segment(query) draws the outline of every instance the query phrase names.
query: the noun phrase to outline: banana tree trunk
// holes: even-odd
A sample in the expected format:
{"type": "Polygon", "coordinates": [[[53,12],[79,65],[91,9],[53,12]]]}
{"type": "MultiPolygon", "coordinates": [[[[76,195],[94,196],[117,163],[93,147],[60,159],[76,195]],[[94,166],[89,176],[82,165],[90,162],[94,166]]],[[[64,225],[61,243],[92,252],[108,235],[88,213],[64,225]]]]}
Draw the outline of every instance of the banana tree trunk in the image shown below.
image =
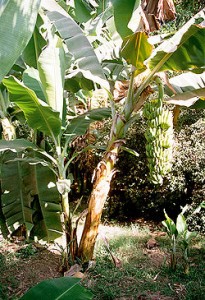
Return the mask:
{"type": "Polygon", "coordinates": [[[87,262],[93,258],[94,249],[96,240],[98,233],[98,229],[100,224],[102,212],[110,189],[110,185],[113,175],[115,172],[114,168],[118,158],[119,151],[121,147],[124,143],[125,129],[126,125],[129,120],[131,115],[134,108],[133,97],[134,73],[133,71],[129,84],[127,98],[124,111],[122,115],[115,112],[112,125],[110,136],[110,140],[108,144],[107,150],[102,160],[95,169],[93,177],[93,188],[90,197],[89,201],[88,210],[82,235],[79,246],[78,252],[78,256],[83,262],[87,262]]]}
{"type": "Polygon", "coordinates": [[[103,208],[108,195],[110,189],[110,185],[113,175],[115,172],[114,166],[115,166],[120,148],[124,140],[115,140],[110,148],[106,153],[102,161],[99,163],[94,172],[93,188],[90,196],[88,210],[82,235],[78,251],[78,256],[83,262],[87,262],[93,258],[94,247],[98,233],[98,229],[100,224],[103,208]]]}

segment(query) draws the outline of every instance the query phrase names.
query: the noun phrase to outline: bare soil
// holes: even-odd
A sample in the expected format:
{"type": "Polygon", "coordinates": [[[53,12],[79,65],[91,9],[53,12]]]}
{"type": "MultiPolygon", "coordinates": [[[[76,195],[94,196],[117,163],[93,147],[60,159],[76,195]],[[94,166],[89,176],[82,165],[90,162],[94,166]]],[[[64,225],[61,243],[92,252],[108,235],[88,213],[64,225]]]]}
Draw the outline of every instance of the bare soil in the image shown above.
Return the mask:
{"type": "Polygon", "coordinates": [[[30,250],[26,250],[27,245],[23,242],[17,240],[13,243],[0,240],[0,245],[0,300],[11,299],[17,299],[21,297],[28,289],[43,280],[62,276],[59,270],[61,260],[61,256],[43,247],[40,248],[34,244],[31,248],[29,247],[30,250]]]}

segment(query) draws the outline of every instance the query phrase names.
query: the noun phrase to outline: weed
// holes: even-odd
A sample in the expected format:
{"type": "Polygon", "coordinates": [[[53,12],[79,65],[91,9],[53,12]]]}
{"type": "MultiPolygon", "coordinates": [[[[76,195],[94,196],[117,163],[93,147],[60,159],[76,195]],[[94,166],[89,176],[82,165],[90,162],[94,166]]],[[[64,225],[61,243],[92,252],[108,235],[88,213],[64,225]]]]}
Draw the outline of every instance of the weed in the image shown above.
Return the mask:
{"type": "Polygon", "coordinates": [[[27,258],[31,256],[36,254],[37,253],[37,249],[31,244],[30,244],[26,245],[27,246],[21,248],[17,251],[15,255],[17,256],[15,257],[27,258]]]}

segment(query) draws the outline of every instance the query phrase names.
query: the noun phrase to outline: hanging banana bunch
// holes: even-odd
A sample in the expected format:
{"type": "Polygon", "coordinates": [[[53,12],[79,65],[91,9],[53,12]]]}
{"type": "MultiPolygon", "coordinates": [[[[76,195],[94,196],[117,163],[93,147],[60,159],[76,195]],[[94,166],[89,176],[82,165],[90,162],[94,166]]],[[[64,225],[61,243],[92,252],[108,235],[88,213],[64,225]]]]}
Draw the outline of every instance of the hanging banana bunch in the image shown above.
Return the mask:
{"type": "Polygon", "coordinates": [[[171,171],[172,163],[172,157],[173,135],[173,118],[172,114],[169,110],[164,108],[162,103],[163,97],[163,88],[160,84],[159,89],[159,98],[152,100],[149,102],[145,103],[143,110],[143,115],[147,121],[147,128],[145,133],[146,143],[146,151],[147,161],[149,169],[149,175],[150,181],[154,184],[163,184],[163,178],[171,171]]]}

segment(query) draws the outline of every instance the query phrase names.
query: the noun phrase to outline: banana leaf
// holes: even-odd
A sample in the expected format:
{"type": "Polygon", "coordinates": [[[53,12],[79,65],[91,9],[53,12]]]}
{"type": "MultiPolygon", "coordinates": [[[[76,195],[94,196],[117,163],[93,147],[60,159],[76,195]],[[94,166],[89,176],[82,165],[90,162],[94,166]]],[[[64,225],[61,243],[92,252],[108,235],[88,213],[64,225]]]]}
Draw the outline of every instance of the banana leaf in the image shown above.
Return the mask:
{"type": "Polygon", "coordinates": [[[47,46],[41,53],[38,60],[38,66],[39,74],[42,84],[43,91],[47,101],[48,105],[60,113],[60,117],[62,120],[63,107],[64,99],[63,101],[64,85],[64,80],[66,68],[66,58],[62,40],[58,36],[51,33],[49,26],[47,26],[48,44],[47,46]]]}
{"type": "Polygon", "coordinates": [[[151,55],[153,47],[148,41],[148,37],[146,33],[144,32],[137,32],[125,38],[122,45],[121,52],[122,57],[126,59],[127,63],[132,65],[136,67],[136,72],[135,70],[136,75],[140,74],[142,71],[146,69],[146,66],[144,65],[144,61],[151,55]]]}
{"type": "Polygon", "coordinates": [[[83,0],[74,0],[74,5],[73,9],[70,9],[71,13],[70,14],[76,21],[82,24],[83,23],[88,21],[91,17],[91,11],[88,6],[88,5],[85,4],[83,0]]]}
{"type": "Polygon", "coordinates": [[[34,29],[33,34],[22,54],[21,56],[24,62],[25,62],[27,66],[32,67],[36,69],[37,67],[37,61],[40,54],[42,50],[46,45],[46,41],[45,40],[42,36],[39,31],[39,27],[41,27],[43,23],[40,17],[40,15],[38,15],[36,25],[34,29]]]}
{"type": "Polygon", "coordinates": [[[109,85],[105,78],[102,68],[92,47],[80,27],[54,0],[42,0],[42,7],[48,11],[47,15],[49,19],[54,25],[59,33],[62,39],[64,40],[69,51],[72,55],[75,63],[75,70],[72,70],[72,78],[74,74],[77,75],[80,71],[84,77],[93,81],[108,89],[109,89],[109,85]]]}
{"type": "Polygon", "coordinates": [[[13,76],[11,76],[3,80],[3,83],[7,88],[10,94],[10,98],[11,102],[15,102],[19,106],[23,112],[30,127],[34,129],[37,129],[52,137],[54,141],[60,132],[61,126],[61,121],[59,117],[59,113],[53,110],[45,103],[37,98],[36,94],[13,76]]]}
{"type": "Polygon", "coordinates": [[[45,94],[44,96],[42,84],[40,80],[39,73],[37,69],[28,67],[23,73],[23,75],[22,79],[24,84],[30,89],[34,91],[37,97],[45,102],[47,102],[46,99],[45,94]]]}
{"type": "MultiPolygon", "coordinates": [[[[61,215],[60,196],[56,184],[56,178],[53,172],[49,168],[42,165],[43,164],[39,164],[35,166],[35,171],[36,189],[43,218],[42,222],[44,225],[44,236],[41,237],[50,241],[55,239],[62,235],[62,228],[60,216],[61,215]]],[[[43,234],[40,232],[41,236],[43,234]]]]}
{"type": "Polygon", "coordinates": [[[204,44],[205,29],[204,22],[205,18],[205,14],[204,10],[202,10],[191,19],[172,37],[164,42],[158,47],[157,47],[148,61],[148,64],[151,70],[162,71],[168,70],[179,71],[185,70],[188,71],[193,71],[198,73],[203,71],[205,67],[205,42],[204,44]]]}
{"type": "Polygon", "coordinates": [[[31,160],[27,159],[26,153],[27,154],[34,158],[41,158],[41,154],[36,151],[33,151],[31,147],[33,144],[25,140],[16,140],[12,141],[0,141],[0,149],[2,154],[1,165],[1,187],[3,192],[2,197],[2,209],[8,226],[11,232],[15,231],[20,225],[25,224],[28,237],[30,234],[31,230],[37,230],[33,227],[37,224],[36,219],[40,220],[42,228],[36,235],[39,233],[39,237],[52,240],[60,236],[62,231],[60,218],[61,208],[59,202],[59,194],[56,185],[56,178],[53,172],[48,167],[41,164],[30,164],[31,160]]]}
{"type": "Polygon", "coordinates": [[[140,5],[140,1],[138,0],[131,0],[127,1],[121,0],[113,0],[111,1],[114,8],[114,19],[116,28],[118,32],[121,36],[123,38],[133,33],[128,27],[130,20],[135,9],[140,5]]]}
{"type": "Polygon", "coordinates": [[[22,162],[7,163],[7,160],[13,160],[17,155],[13,152],[6,152],[3,157],[3,162],[1,168],[1,182],[2,194],[1,198],[2,202],[2,209],[10,232],[14,232],[20,225],[25,224],[28,237],[33,227],[33,223],[32,218],[34,211],[32,208],[32,203],[34,199],[35,192],[33,192],[34,180],[33,168],[29,165],[22,162]]]}
{"type": "Polygon", "coordinates": [[[37,148],[34,144],[27,140],[21,139],[16,139],[14,140],[8,141],[4,140],[0,140],[0,152],[4,152],[8,150],[14,152],[20,152],[29,149],[37,150],[37,148]]]}
{"type": "Polygon", "coordinates": [[[37,15],[40,5],[41,0],[17,0],[15,1],[9,0],[1,2],[0,11],[0,68],[0,83],[3,78],[10,70],[26,46],[30,39],[32,35],[36,21],[37,15]]]}
{"type": "Polygon", "coordinates": [[[82,135],[85,134],[86,131],[91,123],[95,121],[100,121],[107,118],[111,117],[111,109],[109,108],[97,108],[99,109],[94,109],[76,117],[70,120],[70,122],[67,127],[65,133],[65,134],[67,137],[67,139],[72,139],[76,136],[82,135]]]}
{"type": "Polygon", "coordinates": [[[201,74],[196,74],[189,72],[174,77],[169,80],[169,82],[174,90],[176,94],[173,95],[173,90],[171,90],[167,85],[166,89],[166,93],[171,97],[165,100],[167,101],[165,102],[177,105],[186,106],[192,108],[205,108],[205,72],[201,74]]]}
{"type": "Polygon", "coordinates": [[[123,65],[122,61],[118,60],[105,60],[107,61],[103,61],[102,66],[104,70],[104,72],[110,80],[111,80],[115,82],[117,80],[123,80],[128,79],[128,70],[126,70],[124,65],[123,65]]]}
{"type": "Polygon", "coordinates": [[[58,278],[46,280],[41,282],[26,292],[26,294],[21,297],[20,300],[37,300],[35,299],[42,300],[65,300],[69,299],[76,300],[89,300],[93,299],[93,294],[79,284],[80,280],[80,279],[72,277],[61,277],[63,278],[58,278]]]}

